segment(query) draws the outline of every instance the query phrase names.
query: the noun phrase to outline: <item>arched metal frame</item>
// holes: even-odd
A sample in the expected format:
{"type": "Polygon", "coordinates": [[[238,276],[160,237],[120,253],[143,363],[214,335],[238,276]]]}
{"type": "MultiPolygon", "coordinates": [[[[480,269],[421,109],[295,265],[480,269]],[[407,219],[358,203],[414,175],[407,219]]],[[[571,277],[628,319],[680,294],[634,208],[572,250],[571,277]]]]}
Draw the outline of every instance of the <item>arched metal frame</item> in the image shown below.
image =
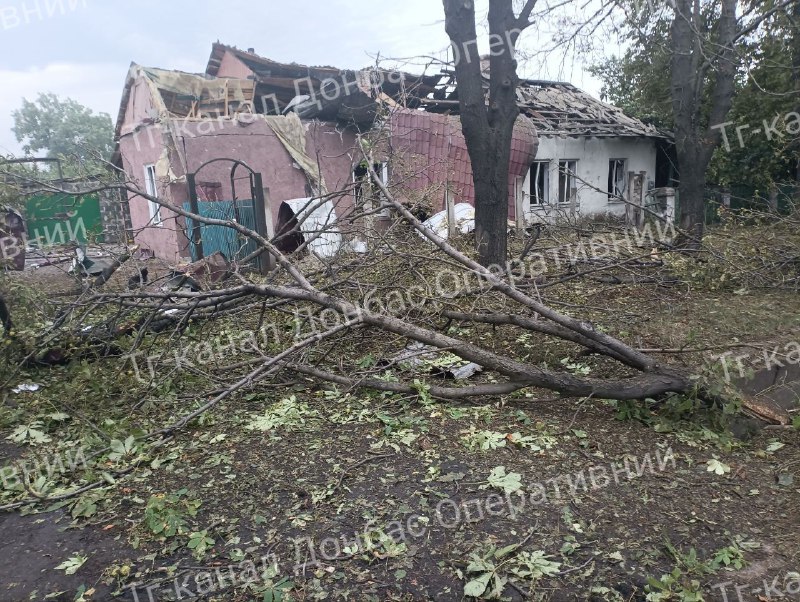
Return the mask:
{"type": "MultiPolygon", "coordinates": [[[[231,189],[236,222],[240,222],[236,201],[237,201],[235,179],[237,169],[241,166],[249,172],[250,191],[254,209],[256,232],[265,239],[269,237],[266,219],[267,210],[262,176],[243,161],[229,158],[216,158],[208,161],[199,166],[194,172],[187,174],[187,183],[189,190],[189,197],[190,209],[193,214],[199,215],[199,205],[196,185],[198,173],[211,164],[218,162],[229,162],[233,164],[230,173],[231,189]]],[[[198,260],[204,258],[202,242],[202,224],[195,219],[192,226],[191,238],[198,260]]],[[[269,268],[270,261],[266,260],[263,254],[257,258],[261,273],[266,273],[269,268]]]]}

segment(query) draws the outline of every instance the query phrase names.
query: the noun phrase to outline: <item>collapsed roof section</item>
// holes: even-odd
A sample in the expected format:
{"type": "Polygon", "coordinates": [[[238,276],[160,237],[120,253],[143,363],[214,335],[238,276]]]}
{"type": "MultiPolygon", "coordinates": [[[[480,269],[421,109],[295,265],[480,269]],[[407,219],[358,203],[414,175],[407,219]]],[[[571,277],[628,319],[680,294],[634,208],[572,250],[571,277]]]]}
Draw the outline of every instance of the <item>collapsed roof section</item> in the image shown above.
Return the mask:
{"type": "MultiPolygon", "coordinates": [[[[259,112],[273,111],[277,113],[293,110],[303,118],[314,118],[372,123],[380,102],[412,109],[419,108],[435,113],[459,114],[459,109],[455,75],[450,69],[435,75],[413,75],[409,73],[372,68],[358,71],[344,70],[329,66],[314,67],[292,63],[280,63],[257,55],[253,50],[244,51],[217,42],[213,47],[206,73],[215,77],[219,72],[227,53],[234,56],[253,74],[256,81],[256,97],[275,106],[262,108],[259,112]]],[[[624,114],[622,110],[595,98],[569,83],[538,80],[522,80],[516,94],[521,112],[533,120],[540,134],[569,137],[638,137],[671,138],[670,134],[624,114]]],[[[489,80],[488,61],[484,61],[484,86],[488,103],[489,80]]]]}
{"type": "MultiPolygon", "coordinates": [[[[205,74],[192,74],[132,65],[129,81],[137,75],[144,75],[155,94],[158,112],[184,118],[233,117],[242,112],[270,115],[297,114],[300,118],[342,122],[367,127],[373,124],[381,106],[399,107],[455,115],[459,114],[458,94],[454,73],[446,70],[436,75],[415,75],[404,72],[373,68],[358,70],[344,70],[328,66],[315,67],[293,63],[281,63],[224,44],[214,43],[205,74]],[[230,69],[220,69],[231,56],[237,63],[236,77],[219,77],[221,70],[230,75],[230,69]]],[[[671,134],[627,115],[620,109],[597,99],[568,83],[537,80],[522,80],[516,92],[521,113],[533,121],[540,136],[582,137],[645,137],[671,139],[671,134]]],[[[488,69],[484,74],[484,86],[488,100],[488,69]]],[[[120,116],[127,105],[127,95],[123,100],[120,116]]]]}
{"type": "Polygon", "coordinates": [[[254,85],[252,81],[230,78],[217,78],[181,72],[142,67],[141,71],[153,84],[158,91],[165,108],[171,115],[181,117],[229,116],[242,111],[253,112],[253,101],[254,85]]]}
{"type": "MultiPolygon", "coordinates": [[[[534,122],[539,136],[579,137],[646,137],[671,139],[671,134],[627,115],[619,108],[601,101],[569,83],[541,80],[522,80],[517,89],[517,99],[520,112],[534,122]]],[[[436,94],[434,98],[424,100],[423,105],[427,111],[457,113],[459,109],[455,75],[452,71],[444,71],[445,79],[439,84],[438,91],[447,90],[447,95],[436,94]]],[[[483,70],[483,85],[488,105],[489,91],[488,64],[483,70]]]]}
{"type": "Polygon", "coordinates": [[[293,110],[302,118],[346,122],[371,125],[381,104],[411,108],[423,107],[423,100],[434,94],[442,79],[442,75],[418,75],[397,71],[372,68],[357,70],[344,70],[329,66],[319,67],[290,63],[280,63],[260,56],[251,51],[245,51],[216,42],[213,46],[206,72],[208,76],[218,76],[226,54],[231,54],[249,70],[255,83],[256,112],[270,114],[284,114],[293,110]]]}
{"type": "Polygon", "coordinates": [[[518,88],[517,96],[521,111],[533,120],[540,136],[554,135],[578,137],[588,136],[595,137],[638,137],[671,138],[670,134],[625,114],[621,109],[597,99],[569,83],[534,80],[524,80],[518,88]]]}

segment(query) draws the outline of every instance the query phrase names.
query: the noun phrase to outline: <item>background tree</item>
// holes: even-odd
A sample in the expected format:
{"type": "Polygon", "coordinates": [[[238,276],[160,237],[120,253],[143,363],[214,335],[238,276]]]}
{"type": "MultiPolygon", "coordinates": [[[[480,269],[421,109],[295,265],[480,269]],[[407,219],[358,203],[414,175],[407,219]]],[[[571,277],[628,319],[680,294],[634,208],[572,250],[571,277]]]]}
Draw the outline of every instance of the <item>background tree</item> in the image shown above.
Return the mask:
{"type": "Polygon", "coordinates": [[[602,80],[601,99],[621,108],[626,114],[658,127],[670,130],[673,128],[672,106],[669,82],[663,75],[669,72],[671,56],[669,49],[669,21],[663,18],[658,18],[647,31],[633,27],[627,34],[626,39],[629,43],[629,48],[620,56],[612,56],[588,68],[589,72],[602,80]]]}
{"type": "Polygon", "coordinates": [[[52,93],[40,93],[35,103],[23,98],[23,107],[13,112],[14,125],[13,130],[18,141],[24,143],[23,149],[26,154],[34,154],[44,152],[46,157],[76,160],[85,168],[99,165],[100,160],[109,160],[114,149],[114,131],[112,119],[107,113],[94,114],[92,110],[69,98],[63,99],[52,93]]]}
{"type": "Polygon", "coordinates": [[[446,21],[445,26],[454,51],[457,88],[462,127],[472,165],[475,190],[476,244],[480,263],[485,266],[505,264],[507,257],[508,175],[513,129],[519,113],[516,96],[519,79],[517,72],[516,44],[522,31],[531,25],[530,17],[537,0],[527,0],[519,13],[515,12],[512,0],[490,0],[488,18],[490,46],[490,78],[488,105],[484,91],[480,57],[477,41],[475,3],[470,0],[443,0],[446,21]]]}
{"type": "Polygon", "coordinates": [[[735,79],[739,64],[734,45],[740,35],[736,0],[723,0],[719,8],[693,0],[676,0],[670,32],[672,56],[671,61],[671,96],[675,129],[675,142],[679,173],[680,227],[694,237],[690,244],[695,247],[704,234],[706,172],[715,148],[721,142],[721,131],[717,126],[724,123],[732,104],[735,90],[735,79]],[[710,108],[705,113],[706,97],[710,97],[710,108]]]}
{"type": "Polygon", "coordinates": [[[799,38],[788,14],[779,13],[769,20],[762,35],[746,44],[743,53],[750,70],[739,82],[733,104],[726,121],[733,123],[727,128],[728,144],[719,147],[712,160],[708,176],[709,182],[730,189],[733,194],[742,198],[765,197],[783,191],[790,192],[796,183],[798,161],[800,160],[800,148],[797,144],[798,137],[790,132],[792,119],[787,117],[797,108],[797,83],[793,80],[792,66],[786,58],[792,56],[793,39],[799,38]],[[735,127],[743,127],[741,144],[735,131],[735,127]],[[766,133],[764,123],[771,126],[766,133]]]}
{"type": "MultiPolygon", "coordinates": [[[[706,184],[714,184],[753,194],[787,178],[788,165],[796,161],[790,140],[752,136],[741,148],[735,135],[735,126],[752,124],[754,128],[768,117],[784,116],[796,102],[787,57],[791,56],[790,47],[797,40],[797,23],[786,10],[794,2],[792,10],[796,10],[797,1],[741,4],[728,0],[721,3],[686,0],[678,0],[655,11],[646,11],[627,19],[622,28],[622,41],[628,47],[621,57],[612,57],[595,65],[591,71],[604,80],[603,93],[610,101],[644,121],[674,130],[680,183],[680,224],[697,242],[702,238],[706,214],[706,184]],[[733,139],[731,146],[720,147],[723,131],[733,139]],[[727,129],[720,127],[727,122],[736,122],[727,129]]],[[[618,4],[624,11],[628,3],[620,0],[618,4]]]]}

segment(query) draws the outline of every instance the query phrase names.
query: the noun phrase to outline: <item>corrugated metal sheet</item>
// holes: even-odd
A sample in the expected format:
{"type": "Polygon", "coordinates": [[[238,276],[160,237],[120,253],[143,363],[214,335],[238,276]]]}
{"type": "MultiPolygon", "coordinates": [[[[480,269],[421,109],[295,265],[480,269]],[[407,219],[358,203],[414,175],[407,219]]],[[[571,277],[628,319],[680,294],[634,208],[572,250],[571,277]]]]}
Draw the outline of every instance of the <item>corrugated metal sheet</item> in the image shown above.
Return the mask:
{"type": "MultiPolygon", "coordinates": [[[[422,190],[436,184],[449,183],[457,202],[466,202],[474,204],[475,195],[472,168],[461,126],[460,118],[456,116],[402,109],[394,111],[391,116],[392,147],[401,155],[405,155],[404,162],[414,164],[407,169],[412,172],[411,176],[403,180],[403,185],[415,190],[422,190]],[[416,163],[412,160],[414,156],[420,158],[416,163]]],[[[535,157],[538,141],[534,126],[522,115],[518,120],[513,133],[509,172],[509,200],[510,216],[514,216],[515,181],[517,177],[524,177],[535,157]]],[[[435,210],[444,209],[444,195],[434,205],[435,210]]]]}

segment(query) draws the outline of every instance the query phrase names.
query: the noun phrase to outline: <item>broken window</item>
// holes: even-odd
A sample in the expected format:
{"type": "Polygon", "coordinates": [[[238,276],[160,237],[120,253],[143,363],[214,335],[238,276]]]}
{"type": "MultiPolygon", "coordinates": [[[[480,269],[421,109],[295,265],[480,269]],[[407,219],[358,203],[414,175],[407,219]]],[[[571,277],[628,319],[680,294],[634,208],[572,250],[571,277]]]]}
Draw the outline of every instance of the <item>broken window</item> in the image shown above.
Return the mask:
{"type": "Polygon", "coordinates": [[[626,183],[627,159],[611,159],[609,162],[608,185],[608,198],[609,202],[618,202],[623,200],[626,190],[626,183]]]}
{"type": "MultiPolygon", "coordinates": [[[[367,202],[379,202],[380,196],[378,188],[373,181],[369,170],[366,163],[362,162],[353,170],[354,193],[356,206],[360,206],[367,202]]],[[[373,163],[373,169],[378,176],[384,186],[388,186],[389,178],[389,170],[387,162],[373,163]]],[[[388,208],[381,210],[381,215],[385,216],[389,215],[388,208]]]]}
{"type": "Polygon", "coordinates": [[[577,201],[577,160],[559,160],[559,195],[558,202],[564,204],[570,204],[577,201]]]}
{"type": "Polygon", "coordinates": [[[535,206],[549,204],[549,161],[535,161],[531,167],[530,180],[530,205],[535,206]]]}
{"type": "MultiPolygon", "coordinates": [[[[145,171],[145,192],[152,197],[158,198],[156,171],[155,165],[151,164],[144,167],[145,171]]],[[[162,225],[161,209],[161,205],[149,199],[148,198],[149,213],[151,224],[158,226],[162,225]]]]}

